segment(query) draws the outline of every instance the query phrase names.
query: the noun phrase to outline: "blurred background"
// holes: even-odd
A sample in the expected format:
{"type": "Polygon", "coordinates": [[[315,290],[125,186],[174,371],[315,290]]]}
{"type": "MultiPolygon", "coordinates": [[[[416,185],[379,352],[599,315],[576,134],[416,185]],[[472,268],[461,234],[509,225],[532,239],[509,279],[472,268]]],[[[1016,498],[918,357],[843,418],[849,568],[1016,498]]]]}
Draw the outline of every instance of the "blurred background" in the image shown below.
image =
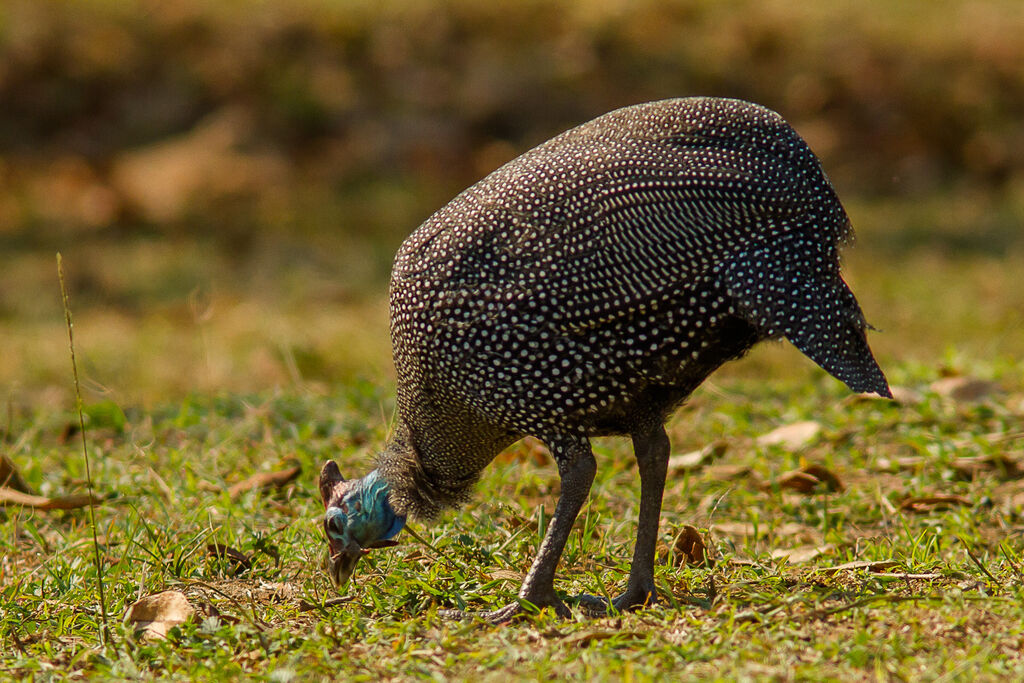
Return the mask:
{"type": "MultiPolygon", "coordinates": [[[[70,406],[71,378],[54,253],[63,253],[74,316],[78,357],[88,400],[106,397],[120,404],[150,405],[196,392],[261,391],[290,386],[324,387],[361,378],[382,381],[391,373],[385,296],[391,259],[402,239],[452,196],[499,165],[553,135],[619,106],[668,97],[712,94],[754,100],[782,113],[820,156],[855,224],[859,243],[846,253],[846,273],[871,322],[883,330],[870,339],[891,376],[949,372],[980,363],[984,372],[1024,375],[1024,60],[1024,15],[1019,0],[860,0],[856,2],[549,0],[427,2],[380,0],[4,0],[0,5],[0,385],[10,408],[40,410],[70,406]]],[[[776,345],[727,370],[749,376],[804,378],[816,370],[793,350],[776,345]]]]}

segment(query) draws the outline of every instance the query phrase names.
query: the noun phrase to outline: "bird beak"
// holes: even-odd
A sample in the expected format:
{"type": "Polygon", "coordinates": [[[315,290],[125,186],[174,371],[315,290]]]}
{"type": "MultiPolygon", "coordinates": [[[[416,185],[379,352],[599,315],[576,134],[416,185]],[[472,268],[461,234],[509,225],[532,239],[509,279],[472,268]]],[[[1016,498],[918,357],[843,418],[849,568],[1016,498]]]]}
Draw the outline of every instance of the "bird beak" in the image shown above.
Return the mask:
{"type": "Polygon", "coordinates": [[[336,552],[334,548],[329,545],[324,558],[325,570],[337,590],[344,588],[350,578],[359,559],[372,549],[397,546],[398,542],[391,540],[381,540],[370,543],[365,549],[354,542],[336,552]]]}
{"type": "Polygon", "coordinates": [[[344,588],[350,578],[359,559],[366,551],[354,542],[336,552],[333,547],[328,547],[325,558],[325,570],[337,590],[344,588]]]}

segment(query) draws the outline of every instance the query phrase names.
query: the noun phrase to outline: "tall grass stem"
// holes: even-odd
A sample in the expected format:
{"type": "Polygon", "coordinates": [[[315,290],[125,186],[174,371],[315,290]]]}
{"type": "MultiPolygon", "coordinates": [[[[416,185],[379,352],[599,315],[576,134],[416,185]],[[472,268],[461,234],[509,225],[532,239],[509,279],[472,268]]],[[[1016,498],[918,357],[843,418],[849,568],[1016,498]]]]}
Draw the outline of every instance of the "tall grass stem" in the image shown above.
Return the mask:
{"type": "Polygon", "coordinates": [[[63,268],[62,255],[58,252],[56,256],[58,276],[60,284],[64,314],[68,336],[75,391],[76,409],[79,421],[79,427],[89,498],[89,510],[96,571],[102,630],[100,636],[101,643],[113,645],[106,608],[103,571],[98,542],[95,513],[95,499],[88,451],[82,399],[73,338],[73,322],[63,268]]]}

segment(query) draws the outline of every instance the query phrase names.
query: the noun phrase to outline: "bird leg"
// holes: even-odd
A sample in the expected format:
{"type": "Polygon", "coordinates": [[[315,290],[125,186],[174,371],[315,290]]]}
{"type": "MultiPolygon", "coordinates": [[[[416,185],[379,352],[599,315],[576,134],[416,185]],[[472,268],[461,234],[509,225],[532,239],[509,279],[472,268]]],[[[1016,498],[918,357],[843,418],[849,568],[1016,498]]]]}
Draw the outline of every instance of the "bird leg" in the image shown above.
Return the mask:
{"type": "Polygon", "coordinates": [[[465,612],[457,610],[443,610],[442,617],[460,619],[478,617],[493,623],[504,623],[527,611],[522,604],[527,603],[538,608],[552,607],[559,616],[566,617],[570,615],[569,610],[554,592],[553,584],[556,568],[581,507],[587,498],[596,472],[596,463],[588,441],[584,438],[549,444],[559,468],[561,483],[561,492],[553,515],[536,557],[518,593],[518,601],[492,612],[480,613],[465,612]]]}
{"type": "MultiPolygon", "coordinates": [[[[620,611],[657,603],[657,592],[654,581],[654,563],[659,524],[670,449],[669,439],[662,425],[658,424],[647,431],[634,433],[632,437],[634,451],[641,480],[641,490],[637,537],[630,572],[625,591],[611,602],[611,606],[620,611]]],[[[604,599],[583,594],[577,598],[587,609],[606,612],[610,606],[604,599]]]]}

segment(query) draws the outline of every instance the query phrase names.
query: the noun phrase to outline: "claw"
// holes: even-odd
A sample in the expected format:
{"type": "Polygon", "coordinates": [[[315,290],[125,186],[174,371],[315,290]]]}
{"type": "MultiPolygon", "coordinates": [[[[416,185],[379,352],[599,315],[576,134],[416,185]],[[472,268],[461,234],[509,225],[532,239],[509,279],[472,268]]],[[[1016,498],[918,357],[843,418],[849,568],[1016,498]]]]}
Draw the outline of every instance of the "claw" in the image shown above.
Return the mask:
{"type": "Polygon", "coordinates": [[[656,590],[632,589],[627,586],[627,591],[613,599],[610,603],[607,599],[587,594],[583,594],[573,597],[571,601],[577,603],[587,612],[592,615],[604,615],[627,611],[650,606],[658,602],[656,590]]]}

